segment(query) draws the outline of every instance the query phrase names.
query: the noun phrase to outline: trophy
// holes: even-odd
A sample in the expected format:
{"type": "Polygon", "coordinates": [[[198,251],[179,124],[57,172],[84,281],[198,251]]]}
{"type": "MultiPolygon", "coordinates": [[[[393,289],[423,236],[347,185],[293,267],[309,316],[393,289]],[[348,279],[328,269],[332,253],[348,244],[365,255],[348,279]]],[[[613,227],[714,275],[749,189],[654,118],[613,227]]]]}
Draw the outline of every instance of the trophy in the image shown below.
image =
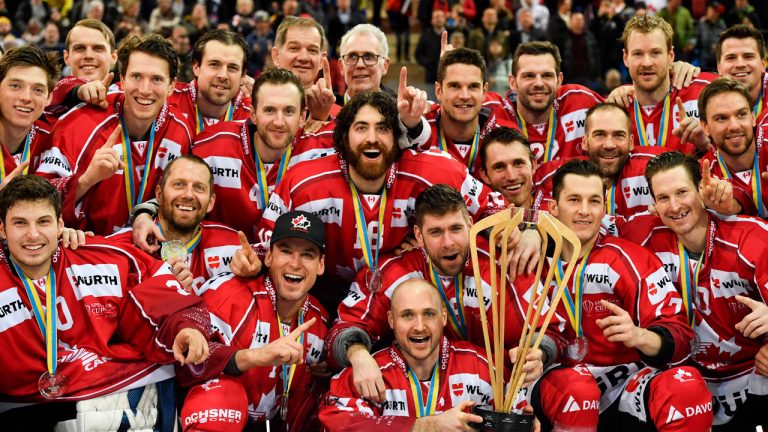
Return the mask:
{"type": "Polygon", "coordinates": [[[495,264],[490,267],[491,306],[493,341],[489,334],[488,318],[484,307],[479,308],[494,400],[494,411],[474,407],[473,413],[483,418],[483,423],[473,425],[481,431],[530,432],[534,428],[534,415],[512,413],[512,405],[524,381],[523,367],[527,354],[538,348],[572,274],[581,248],[581,242],[572,231],[549,213],[542,211],[536,212],[523,209],[507,209],[494,215],[484,218],[470,228],[470,249],[478,298],[484,299],[481,274],[478,257],[477,235],[490,228],[489,251],[491,263],[496,262],[496,249],[493,245],[500,243],[500,273],[497,278],[495,264]],[[504,377],[504,345],[506,288],[508,284],[508,240],[513,230],[525,220],[525,224],[534,224],[542,238],[542,248],[518,347],[518,352],[506,387],[504,377]],[[537,293],[536,285],[541,279],[549,238],[554,244],[554,257],[560,257],[564,242],[570,243],[573,249],[571,258],[553,297],[548,305],[546,301],[557,266],[550,265],[541,292],[537,293]],[[549,306],[548,312],[542,318],[542,311],[549,306]]]}

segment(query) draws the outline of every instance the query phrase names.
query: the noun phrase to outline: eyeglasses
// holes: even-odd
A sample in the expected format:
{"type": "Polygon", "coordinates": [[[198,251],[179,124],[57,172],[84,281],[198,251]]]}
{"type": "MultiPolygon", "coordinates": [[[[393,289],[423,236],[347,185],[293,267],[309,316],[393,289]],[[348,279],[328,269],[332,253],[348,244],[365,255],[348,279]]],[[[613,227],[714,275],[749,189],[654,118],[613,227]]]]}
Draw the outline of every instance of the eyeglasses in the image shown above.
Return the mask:
{"type": "Polygon", "coordinates": [[[383,56],[378,55],[370,53],[365,53],[361,55],[353,53],[342,56],[342,58],[347,65],[352,66],[357,65],[359,58],[363,60],[364,65],[369,66],[373,66],[378,62],[379,58],[383,58],[383,56]]]}

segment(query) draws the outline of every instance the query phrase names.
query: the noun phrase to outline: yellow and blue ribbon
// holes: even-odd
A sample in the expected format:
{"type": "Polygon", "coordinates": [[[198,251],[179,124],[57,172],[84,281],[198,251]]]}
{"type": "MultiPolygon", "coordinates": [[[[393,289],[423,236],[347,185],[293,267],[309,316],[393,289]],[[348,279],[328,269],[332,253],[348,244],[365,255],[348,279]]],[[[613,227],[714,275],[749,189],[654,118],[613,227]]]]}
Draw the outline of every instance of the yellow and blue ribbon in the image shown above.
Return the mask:
{"type": "MultiPolygon", "coordinates": [[[[759,153],[757,149],[755,149],[753,160],[753,164],[750,182],[751,184],[751,190],[753,201],[757,209],[758,215],[762,218],[766,218],[766,212],[764,208],[762,196],[762,191],[761,174],[759,166],[759,153]]],[[[729,180],[733,180],[733,177],[719,152],[717,152],[717,160],[724,177],[729,180]]]]}
{"type": "Polygon", "coordinates": [[[439,384],[439,359],[435,363],[429,387],[429,391],[427,396],[426,405],[424,402],[420,381],[413,370],[409,366],[407,373],[409,382],[411,389],[415,407],[417,408],[417,417],[419,418],[434,415],[436,408],[438,398],[439,384]]]}
{"type": "MultiPolygon", "coordinates": [[[[287,365],[283,364],[281,377],[283,382],[283,398],[287,400],[296,369],[297,364],[287,365]]],[[[280,338],[289,335],[284,333],[281,319],[277,313],[278,323],[278,327],[280,338]]],[[[298,320],[298,327],[304,324],[304,318],[303,309],[299,311],[298,320]]],[[[303,331],[297,339],[297,341],[303,347],[305,337],[303,331]]],[[[287,404],[287,401],[282,402],[287,404]]]]}
{"type": "MultiPolygon", "coordinates": [[[[584,285],[584,279],[589,256],[594,243],[587,250],[577,270],[574,280],[574,295],[576,303],[570,293],[569,289],[563,290],[564,303],[569,319],[577,337],[583,337],[582,320],[582,305],[584,285]]],[[[564,273],[562,260],[558,259],[556,277],[558,284],[563,283],[564,273]]]]}
{"type": "Polygon", "coordinates": [[[43,309],[42,303],[32,280],[25,275],[13,258],[10,260],[17,274],[22,281],[28,298],[31,304],[33,313],[37,323],[45,339],[46,345],[46,357],[47,369],[50,375],[55,375],[57,367],[57,350],[58,346],[57,335],[57,329],[56,304],[57,294],[55,274],[53,267],[51,265],[46,283],[46,296],[45,309],[43,309]]]}
{"type": "MultiPolygon", "coordinates": [[[[266,210],[269,199],[269,187],[267,179],[267,171],[265,165],[254,148],[254,160],[256,164],[257,172],[257,180],[259,188],[259,198],[262,210],[266,210]]],[[[282,155],[279,164],[277,177],[275,187],[279,184],[287,170],[292,151],[292,145],[289,145],[286,151],[282,155]]]]}
{"type": "MultiPolygon", "coordinates": [[[[556,132],[556,124],[557,118],[554,106],[550,110],[545,148],[542,163],[551,161],[553,157],[553,151],[556,132]]],[[[529,138],[527,128],[527,124],[518,110],[517,115],[517,124],[520,129],[526,138],[529,138]]]]}
{"type": "MultiPolygon", "coordinates": [[[[194,235],[186,245],[187,254],[191,255],[194,250],[200,242],[202,233],[202,227],[198,226],[196,234],[194,235]]],[[[158,221],[157,225],[161,233],[165,236],[164,230],[158,221]]]]}
{"type": "MultiPolygon", "coordinates": [[[[20,164],[28,160],[29,158],[31,143],[31,133],[28,133],[26,137],[24,146],[22,152],[22,156],[20,164]]],[[[4,163],[4,156],[2,151],[0,151],[0,181],[6,178],[6,173],[4,163]]],[[[28,170],[28,166],[23,170],[23,174],[27,174],[28,170]]]]}
{"type": "Polygon", "coordinates": [[[679,276],[684,306],[685,306],[689,325],[693,328],[695,328],[694,300],[696,295],[696,288],[704,255],[703,253],[696,264],[693,272],[691,272],[689,261],[689,255],[682,242],[678,241],[679,269],[679,276]]]}
{"type": "Polygon", "coordinates": [[[357,229],[358,239],[361,245],[364,260],[367,266],[372,269],[378,269],[379,257],[379,253],[382,241],[384,228],[384,216],[386,205],[387,196],[386,191],[386,187],[382,192],[379,204],[379,210],[377,234],[377,239],[375,255],[373,253],[370,241],[368,235],[367,224],[363,210],[362,204],[356,188],[351,181],[349,184],[353,198],[353,202],[355,213],[355,217],[357,229]]]}
{"type": "MultiPolygon", "coordinates": [[[[670,113],[671,97],[669,91],[664,99],[661,117],[661,122],[659,128],[658,140],[655,141],[655,146],[665,147],[669,131],[668,130],[668,118],[670,113]]],[[[642,118],[642,112],[638,101],[635,97],[634,102],[634,117],[637,130],[637,135],[641,146],[651,146],[645,125],[642,118]]]]}
{"type": "Polygon", "coordinates": [[[151,125],[149,141],[146,150],[146,163],[142,175],[141,183],[139,188],[138,195],[136,194],[134,180],[134,169],[132,155],[132,147],[130,138],[128,134],[128,130],[123,119],[121,117],[122,133],[122,145],[123,161],[125,166],[124,171],[124,178],[127,202],[129,212],[142,201],[144,195],[149,183],[149,176],[154,150],[154,144],[156,120],[151,125]]]}
{"type": "MultiPolygon", "coordinates": [[[[461,336],[462,340],[467,340],[467,328],[463,310],[463,285],[464,278],[462,273],[454,277],[454,285],[456,293],[458,314],[456,314],[447,297],[439,276],[430,259],[429,263],[430,275],[433,285],[438,289],[444,305],[448,312],[449,322],[454,331],[457,335],[461,336]]],[[[478,303],[482,304],[483,302],[478,303]]]]}
{"type": "MultiPolygon", "coordinates": [[[[474,136],[473,141],[470,148],[469,154],[469,158],[467,166],[470,172],[472,172],[474,167],[476,158],[478,153],[479,146],[480,128],[478,123],[474,136]]],[[[439,139],[438,146],[441,151],[448,152],[448,143],[442,128],[438,124],[439,134],[439,139]]]]}
{"type": "MultiPolygon", "coordinates": [[[[198,104],[195,103],[196,127],[196,134],[199,134],[204,131],[205,127],[205,123],[202,115],[199,110],[198,104]]],[[[234,109],[234,105],[231,101],[230,103],[224,118],[227,121],[232,121],[234,109]]]]}
{"type": "Polygon", "coordinates": [[[607,195],[606,200],[606,210],[607,214],[614,215],[616,214],[616,198],[615,200],[617,186],[615,181],[610,188],[606,192],[607,195]]]}

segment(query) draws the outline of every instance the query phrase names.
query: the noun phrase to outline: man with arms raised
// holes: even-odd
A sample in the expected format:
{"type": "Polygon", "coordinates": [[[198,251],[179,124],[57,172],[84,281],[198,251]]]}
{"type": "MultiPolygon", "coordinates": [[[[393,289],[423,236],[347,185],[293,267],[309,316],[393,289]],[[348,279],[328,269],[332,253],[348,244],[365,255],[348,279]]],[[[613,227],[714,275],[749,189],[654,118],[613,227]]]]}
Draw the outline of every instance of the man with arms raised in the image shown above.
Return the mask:
{"type": "Polygon", "coordinates": [[[118,54],[123,92],[109,95],[107,99],[110,107],[105,110],[95,106],[83,105],[62,116],[53,131],[53,146],[45,155],[37,172],[49,178],[63,194],[63,217],[68,226],[93,230],[97,234],[109,234],[126,224],[132,207],[154,196],[154,187],[162,176],[164,169],[171,160],[189,151],[191,134],[180,115],[169,108],[165,101],[173,87],[177,71],[178,58],[171,44],[157,35],[127,38],[120,47],[118,54]]]}
{"type": "Polygon", "coordinates": [[[624,63],[628,69],[633,81],[633,95],[629,109],[631,114],[634,147],[649,146],[663,147],[667,150],[679,150],[690,153],[694,151],[705,152],[710,141],[699,125],[697,103],[698,95],[705,85],[714,78],[713,74],[705,73],[701,75],[689,86],[678,90],[671,85],[670,70],[674,60],[674,53],[672,45],[672,27],[661,18],[646,15],[633,17],[627,24],[622,35],[624,63]]]}
{"type": "Polygon", "coordinates": [[[319,417],[322,423],[329,431],[354,431],[384,425],[395,430],[430,431],[459,431],[470,430],[470,423],[481,423],[483,418],[467,412],[473,405],[490,409],[493,399],[487,361],[474,345],[462,341],[450,342],[443,334],[447,313],[438,293],[432,285],[422,279],[412,279],[393,290],[391,307],[387,314],[388,323],[394,334],[395,342],[389,347],[375,353],[373,358],[380,369],[387,392],[381,403],[373,403],[359,395],[353,383],[352,370],[348,368],[332,379],[331,388],[320,407],[319,417]]]}
{"type": "MultiPolygon", "coordinates": [[[[277,220],[265,261],[267,272],[255,279],[242,279],[230,274],[223,274],[212,279],[202,287],[202,297],[208,307],[215,330],[228,346],[238,350],[231,358],[224,374],[237,376],[234,387],[244,388],[248,396],[247,412],[242,413],[242,418],[248,418],[249,422],[263,425],[268,419],[275,430],[316,431],[319,427],[314,416],[318,401],[327,384],[322,382],[328,375],[321,361],[323,342],[327,332],[328,314],[308,292],[325,269],[325,235],[322,221],[311,213],[296,211],[281,215],[277,220]]],[[[214,388],[187,399],[182,414],[182,426],[195,430],[210,426],[201,421],[194,406],[209,407],[225,396],[232,386],[218,387],[215,381],[200,385],[214,388]]],[[[232,427],[226,424],[214,426],[214,430],[229,431],[232,427]]],[[[225,408],[236,409],[245,407],[230,406],[225,408]]]]}
{"type": "MultiPolygon", "coordinates": [[[[614,430],[631,425],[663,431],[708,431],[712,421],[711,398],[699,373],[694,368],[678,366],[689,354],[693,332],[686,322],[681,299],[658,258],[649,251],[623,239],[600,234],[600,222],[605,213],[605,188],[599,168],[589,161],[573,160],[558,168],[553,179],[553,201],[550,207],[551,213],[572,230],[581,241],[581,250],[574,273],[569,281],[565,298],[558,307],[559,316],[568,318],[563,332],[554,336],[565,355],[559,359],[564,365],[583,365],[582,372],[591,374],[602,394],[599,402],[601,429],[614,430]],[[673,413],[686,412],[686,408],[697,409],[696,414],[687,417],[673,413]]],[[[548,410],[544,395],[536,401],[537,390],[534,386],[533,407],[543,404],[543,426],[553,427],[552,416],[557,413],[548,410]]],[[[551,376],[556,376],[568,369],[552,369],[535,386],[546,386],[551,376]]],[[[558,265],[559,273],[565,264],[560,257],[554,257],[550,265],[558,265]]],[[[563,247],[563,257],[571,256],[570,244],[563,247]]],[[[597,426],[597,418],[590,416],[592,429],[597,426]]]]}
{"type": "MultiPolygon", "coordinates": [[[[662,154],[648,163],[646,173],[653,195],[658,216],[631,223],[629,238],[654,251],[664,264],[668,278],[678,284],[682,297],[688,325],[694,329],[692,360],[705,379],[714,399],[714,431],[734,431],[751,430],[760,425],[765,425],[765,407],[768,400],[768,379],[765,368],[755,371],[755,356],[765,358],[768,348],[764,336],[768,329],[768,309],[766,305],[768,276],[765,266],[765,258],[768,253],[768,227],[761,219],[741,216],[722,219],[707,211],[702,202],[702,194],[709,186],[707,173],[703,179],[697,161],[676,152],[662,154]]],[[[681,414],[686,412],[676,405],[681,414]]]]}
{"type": "Polygon", "coordinates": [[[550,42],[527,42],[519,45],[515,51],[511,73],[509,77],[510,90],[502,102],[510,117],[529,140],[535,161],[539,163],[544,163],[555,159],[572,157],[581,154],[579,147],[581,139],[584,135],[584,122],[587,110],[603,100],[598,94],[580,85],[572,84],[562,85],[561,59],[559,48],[550,42]],[[516,94],[517,102],[513,103],[511,97],[516,94]]]}
{"type": "Polygon", "coordinates": [[[34,171],[40,163],[41,154],[50,147],[50,129],[44,121],[39,120],[48,101],[59,72],[55,61],[35,46],[9,49],[0,60],[0,147],[0,187],[16,175],[29,170],[34,171]]]}
{"type": "Polygon", "coordinates": [[[87,424],[120,424],[124,408],[131,408],[134,428],[173,430],[173,400],[157,399],[158,395],[173,389],[173,369],[168,365],[176,359],[183,367],[176,370],[182,383],[192,384],[190,366],[205,368],[213,364],[213,357],[203,364],[209,354],[222,353],[229,348],[208,345],[209,319],[199,299],[184,292],[168,267],[146,256],[139,256],[117,246],[90,242],[74,251],[59,246],[58,242],[63,226],[59,193],[45,179],[31,175],[15,177],[0,193],[0,235],[8,246],[0,254],[0,296],[3,306],[1,341],[8,348],[0,358],[5,375],[0,386],[5,401],[30,404],[0,415],[4,426],[11,429],[52,430],[55,423],[64,421],[71,427],[87,424]],[[141,406],[128,402],[142,398],[141,406]]]}
{"type": "MultiPolygon", "coordinates": [[[[277,217],[281,214],[294,209],[306,210],[318,215],[325,222],[329,249],[335,252],[327,257],[330,279],[316,297],[334,312],[338,304],[347,294],[349,285],[359,270],[365,265],[377,269],[380,261],[376,258],[397,248],[409,232],[414,197],[431,184],[443,183],[460,190],[474,219],[505,206],[500,195],[493,193],[470,175],[462,165],[442,153],[403,151],[398,148],[398,143],[406,138],[399,125],[397,104],[392,97],[382,92],[366,92],[355,97],[346,104],[337,118],[334,133],[338,154],[302,163],[291,168],[271,196],[260,225],[266,240],[277,217]]],[[[405,123],[418,122],[421,117],[421,110],[417,109],[405,123]]],[[[232,267],[238,273],[237,263],[238,253],[232,267]]],[[[243,261],[253,263],[254,257],[243,261]]],[[[400,118],[407,111],[401,109],[400,118]]],[[[241,274],[249,274],[247,268],[241,274]]]]}
{"type": "MultiPolygon", "coordinates": [[[[214,177],[210,166],[202,159],[193,155],[182,155],[169,163],[160,182],[155,189],[159,210],[156,220],[151,222],[157,229],[157,235],[162,236],[162,241],[179,241],[186,252],[185,258],[176,256],[166,260],[172,268],[174,274],[186,290],[197,292],[202,284],[210,278],[220,273],[230,272],[229,266],[236,249],[241,246],[236,231],[224,225],[202,220],[214,209],[217,197],[213,190],[214,177]]],[[[133,233],[130,228],[108,238],[118,243],[133,243],[133,233]]],[[[155,245],[153,253],[156,258],[163,256],[159,245],[155,245]]]]}

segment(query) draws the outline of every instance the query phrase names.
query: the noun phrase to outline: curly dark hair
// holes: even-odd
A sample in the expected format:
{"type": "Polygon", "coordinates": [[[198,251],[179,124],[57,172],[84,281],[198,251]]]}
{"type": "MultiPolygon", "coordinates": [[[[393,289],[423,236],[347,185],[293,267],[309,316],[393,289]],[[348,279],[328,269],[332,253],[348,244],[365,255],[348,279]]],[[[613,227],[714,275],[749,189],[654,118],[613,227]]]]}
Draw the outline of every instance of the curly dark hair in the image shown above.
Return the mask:
{"type": "Polygon", "coordinates": [[[336,122],[334,130],[334,146],[339,154],[340,154],[346,159],[348,155],[346,153],[346,145],[348,142],[349,130],[359,110],[366,105],[374,107],[382,116],[387,127],[393,134],[393,138],[396,146],[402,134],[398,115],[397,104],[394,98],[386,93],[381,91],[372,90],[356,95],[347,102],[341,110],[336,118],[336,122]]]}

